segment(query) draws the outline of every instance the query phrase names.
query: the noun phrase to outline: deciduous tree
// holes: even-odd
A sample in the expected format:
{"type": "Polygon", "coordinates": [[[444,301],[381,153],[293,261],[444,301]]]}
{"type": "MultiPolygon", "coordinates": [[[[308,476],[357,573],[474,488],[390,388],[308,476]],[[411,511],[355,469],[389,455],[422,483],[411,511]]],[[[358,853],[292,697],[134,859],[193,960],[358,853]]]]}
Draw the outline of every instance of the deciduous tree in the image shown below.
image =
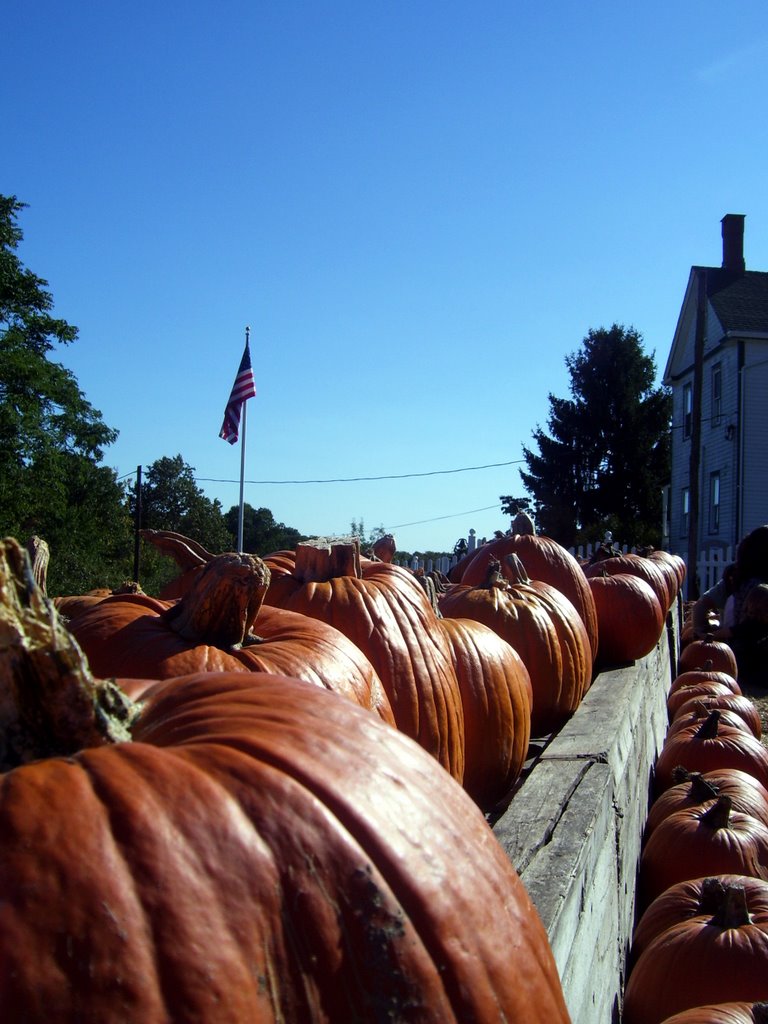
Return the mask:
{"type": "Polygon", "coordinates": [[[16,252],[24,236],[17,221],[25,205],[14,196],[0,196],[0,527],[4,535],[16,536],[23,544],[32,533],[42,536],[52,551],[47,585],[50,593],[77,593],[95,586],[114,586],[130,572],[130,526],[123,501],[125,494],[112,469],[100,465],[104,449],[115,441],[118,432],[105,425],[101,413],[88,402],[72,372],[50,358],[56,348],[76,341],[78,329],[53,313],[54,304],[46,281],[26,268],[16,252]]]}

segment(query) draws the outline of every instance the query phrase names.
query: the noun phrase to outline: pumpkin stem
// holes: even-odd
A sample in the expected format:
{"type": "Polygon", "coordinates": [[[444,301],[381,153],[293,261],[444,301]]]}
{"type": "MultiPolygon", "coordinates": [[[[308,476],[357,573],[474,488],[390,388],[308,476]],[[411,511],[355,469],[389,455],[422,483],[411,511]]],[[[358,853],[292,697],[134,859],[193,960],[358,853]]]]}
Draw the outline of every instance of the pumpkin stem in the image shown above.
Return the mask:
{"type": "Polygon", "coordinates": [[[438,593],[438,589],[434,579],[431,575],[426,574],[423,569],[419,569],[414,573],[414,577],[424,591],[428,599],[433,611],[438,618],[444,617],[439,607],[438,593]]]}
{"type": "Polygon", "coordinates": [[[718,906],[709,923],[714,926],[724,930],[742,927],[750,923],[751,919],[746,902],[746,893],[743,885],[729,885],[724,887],[724,891],[720,898],[718,906]]]}
{"type": "Polygon", "coordinates": [[[707,718],[697,731],[695,735],[697,739],[715,739],[718,735],[719,725],[721,714],[718,709],[713,709],[709,714],[707,718]]]}
{"type": "Polygon", "coordinates": [[[764,1002],[756,1003],[751,1008],[754,1021],[754,1024],[768,1024],[768,1003],[764,1002]]]}
{"type": "Polygon", "coordinates": [[[511,530],[513,534],[532,536],[536,536],[536,531],[535,526],[530,516],[524,512],[519,512],[514,518],[511,524],[511,530]]]}
{"type": "Polygon", "coordinates": [[[672,772],[672,779],[674,784],[680,784],[684,782],[689,781],[694,773],[689,772],[685,766],[681,765],[677,765],[672,772]]]}
{"type": "Polygon", "coordinates": [[[359,540],[355,538],[347,543],[329,544],[315,544],[305,543],[297,545],[295,551],[295,564],[293,575],[302,582],[326,582],[341,576],[350,576],[360,579],[362,575],[359,540]]]}
{"type": "Polygon", "coordinates": [[[0,770],[5,771],[44,757],[72,755],[83,748],[130,740],[129,728],[138,707],[125,696],[113,681],[94,680],[85,656],[36,581],[28,553],[12,538],[5,538],[0,544],[0,770]]]}
{"type": "Polygon", "coordinates": [[[719,794],[719,788],[708,780],[704,779],[701,773],[695,772],[690,774],[689,779],[690,783],[689,798],[696,803],[702,803],[716,798],[719,794]]]}
{"type": "Polygon", "coordinates": [[[47,572],[49,563],[50,553],[49,546],[45,540],[36,535],[32,535],[27,542],[27,549],[30,559],[33,576],[43,595],[47,595],[47,572]]]}
{"type": "Polygon", "coordinates": [[[491,557],[488,562],[486,569],[486,573],[482,588],[490,590],[494,588],[505,589],[508,587],[508,582],[501,571],[501,563],[495,557],[491,557]]]}
{"type": "Polygon", "coordinates": [[[505,563],[508,573],[507,579],[516,584],[529,585],[531,581],[523,564],[518,555],[514,553],[510,553],[505,558],[505,563]]]}
{"type": "Polygon", "coordinates": [[[264,561],[257,556],[245,553],[228,552],[214,557],[199,569],[186,595],[164,613],[167,623],[187,640],[218,647],[225,650],[240,647],[251,638],[250,630],[262,605],[270,580],[270,570],[264,561]]]}
{"type": "Polygon", "coordinates": [[[192,569],[197,569],[215,557],[214,555],[197,542],[176,532],[146,528],[139,531],[141,538],[150,543],[163,555],[173,559],[181,570],[186,572],[192,569]]]}
{"type": "Polygon", "coordinates": [[[717,877],[708,877],[703,880],[699,895],[698,914],[708,914],[712,915],[716,914],[723,901],[725,894],[725,886],[721,879],[717,877]]]}
{"type": "Polygon", "coordinates": [[[395,538],[390,532],[376,539],[372,547],[372,556],[378,560],[391,564],[397,549],[395,538]]]}
{"type": "Polygon", "coordinates": [[[714,831],[729,827],[732,805],[732,801],[730,797],[724,794],[720,794],[713,805],[700,817],[700,822],[714,831]]]}

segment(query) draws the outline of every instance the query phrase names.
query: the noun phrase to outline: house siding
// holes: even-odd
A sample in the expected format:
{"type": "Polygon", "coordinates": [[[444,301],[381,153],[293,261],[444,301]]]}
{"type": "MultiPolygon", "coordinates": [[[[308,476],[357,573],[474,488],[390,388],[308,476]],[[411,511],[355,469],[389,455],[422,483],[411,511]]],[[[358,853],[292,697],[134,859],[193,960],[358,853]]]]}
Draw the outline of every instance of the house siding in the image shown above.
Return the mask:
{"type": "Polygon", "coordinates": [[[742,436],[744,440],[741,452],[743,471],[742,475],[745,482],[743,493],[739,529],[741,535],[768,521],[768,342],[751,340],[744,342],[744,366],[742,372],[742,436]]]}

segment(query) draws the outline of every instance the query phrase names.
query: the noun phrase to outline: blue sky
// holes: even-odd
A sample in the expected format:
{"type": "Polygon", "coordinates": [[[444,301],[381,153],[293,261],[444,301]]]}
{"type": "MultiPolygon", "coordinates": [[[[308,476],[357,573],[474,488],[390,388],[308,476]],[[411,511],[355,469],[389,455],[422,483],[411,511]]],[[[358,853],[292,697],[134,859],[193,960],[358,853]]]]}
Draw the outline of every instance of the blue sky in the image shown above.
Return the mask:
{"type": "Polygon", "coordinates": [[[22,260],[49,283],[58,314],[79,327],[79,339],[56,354],[120,438],[104,459],[123,476],[164,456],[183,455],[205,492],[228,509],[239,500],[240,450],[217,438],[248,324],[258,396],[248,403],[245,500],[308,534],[344,533],[353,519],[392,529],[402,550],[450,549],[472,527],[480,537],[510,525],[498,508],[500,494],[524,494],[517,468],[537,424],[546,426],[549,393],[568,396],[566,360],[591,328],[620,323],[640,330],[662,373],[691,264],[721,264],[720,218],[727,213],[746,214],[745,253],[748,269],[768,270],[768,150],[763,110],[768,92],[768,20],[764,1],[654,0],[644,4],[398,2],[153,2],[12,0],[4,15],[6,43],[0,78],[4,140],[0,155],[0,191],[24,200],[22,260]]]}

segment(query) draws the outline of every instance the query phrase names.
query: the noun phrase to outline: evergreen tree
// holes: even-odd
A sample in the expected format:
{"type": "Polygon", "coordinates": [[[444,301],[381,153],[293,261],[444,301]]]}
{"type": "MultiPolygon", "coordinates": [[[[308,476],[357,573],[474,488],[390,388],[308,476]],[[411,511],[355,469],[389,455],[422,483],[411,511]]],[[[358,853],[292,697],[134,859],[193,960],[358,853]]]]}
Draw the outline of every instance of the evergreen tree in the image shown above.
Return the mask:
{"type": "Polygon", "coordinates": [[[549,395],[548,433],[539,427],[532,433],[539,452],[523,447],[527,471],[520,471],[524,485],[534,497],[537,529],[566,545],[598,539],[609,529],[616,540],[630,544],[659,544],[661,532],[661,491],[669,476],[671,399],[668,389],[655,386],[656,370],[653,357],[643,352],[641,335],[635,330],[614,324],[610,329],[590,329],[581,350],[565,358],[570,375],[570,400],[549,395]]]}

